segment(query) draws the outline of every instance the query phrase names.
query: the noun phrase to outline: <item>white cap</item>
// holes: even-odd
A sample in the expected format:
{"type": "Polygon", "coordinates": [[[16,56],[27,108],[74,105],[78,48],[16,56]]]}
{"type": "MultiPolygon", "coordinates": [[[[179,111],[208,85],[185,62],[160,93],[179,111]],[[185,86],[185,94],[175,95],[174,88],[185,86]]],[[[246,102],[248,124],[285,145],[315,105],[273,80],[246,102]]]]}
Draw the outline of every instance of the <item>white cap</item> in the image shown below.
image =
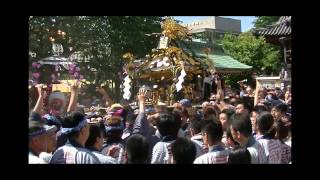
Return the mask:
{"type": "Polygon", "coordinates": [[[53,99],[59,99],[63,101],[63,105],[62,108],[64,108],[66,104],[66,99],[65,95],[61,92],[54,92],[50,94],[49,99],[49,105],[53,99]]]}

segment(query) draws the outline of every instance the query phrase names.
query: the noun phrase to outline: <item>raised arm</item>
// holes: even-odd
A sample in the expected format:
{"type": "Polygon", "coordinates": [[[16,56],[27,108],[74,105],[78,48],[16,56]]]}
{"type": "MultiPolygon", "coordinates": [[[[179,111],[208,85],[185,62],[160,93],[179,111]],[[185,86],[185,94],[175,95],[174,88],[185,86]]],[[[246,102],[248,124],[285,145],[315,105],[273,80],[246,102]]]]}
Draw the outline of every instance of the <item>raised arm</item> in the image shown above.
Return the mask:
{"type": "Polygon", "coordinates": [[[221,83],[221,79],[219,77],[217,80],[217,92],[216,99],[218,103],[216,103],[216,104],[221,111],[225,108],[224,95],[224,94],[221,83]]]}
{"type": "Polygon", "coordinates": [[[221,102],[222,101],[224,100],[224,92],[222,88],[221,81],[221,80],[219,77],[217,80],[217,94],[219,97],[221,102]]]}
{"type": "Polygon", "coordinates": [[[142,88],[143,89],[140,89],[137,96],[138,96],[139,109],[139,113],[134,123],[133,132],[134,133],[139,133],[143,135],[147,138],[150,138],[150,128],[149,123],[145,114],[145,100],[146,90],[142,88]]]}
{"type": "Polygon", "coordinates": [[[43,100],[45,96],[45,91],[43,89],[43,84],[40,84],[36,86],[38,91],[38,95],[39,94],[37,102],[33,110],[35,112],[41,115],[43,110],[43,100]]]}
{"type": "Polygon", "coordinates": [[[145,111],[145,96],[147,91],[143,88],[141,88],[141,90],[140,88],[137,96],[138,98],[139,108],[139,113],[144,113],[145,111]]]}
{"type": "Polygon", "coordinates": [[[254,98],[254,105],[255,107],[258,103],[258,99],[260,87],[260,84],[258,83],[257,82],[256,86],[254,98]]]}
{"type": "Polygon", "coordinates": [[[80,82],[78,81],[73,85],[71,87],[71,93],[70,100],[67,111],[68,112],[74,111],[76,108],[78,96],[80,82]]]}

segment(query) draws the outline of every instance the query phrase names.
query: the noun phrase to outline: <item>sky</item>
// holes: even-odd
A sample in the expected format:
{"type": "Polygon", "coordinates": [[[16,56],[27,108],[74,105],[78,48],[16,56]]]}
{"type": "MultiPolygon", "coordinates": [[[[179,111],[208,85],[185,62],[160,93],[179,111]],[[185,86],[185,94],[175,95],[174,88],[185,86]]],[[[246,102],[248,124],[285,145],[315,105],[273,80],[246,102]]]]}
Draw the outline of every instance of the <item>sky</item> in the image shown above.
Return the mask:
{"type": "MultiPolygon", "coordinates": [[[[220,17],[225,17],[235,19],[241,20],[241,31],[244,32],[252,28],[253,26],[253,21],[257,18],[254,16],[222,16],[220,17]]],[[[173,16],[174,18],[183,22],[184,23],[189,23],[196,20],[200,20],[208,18],[210,16],[173,16]]]]}

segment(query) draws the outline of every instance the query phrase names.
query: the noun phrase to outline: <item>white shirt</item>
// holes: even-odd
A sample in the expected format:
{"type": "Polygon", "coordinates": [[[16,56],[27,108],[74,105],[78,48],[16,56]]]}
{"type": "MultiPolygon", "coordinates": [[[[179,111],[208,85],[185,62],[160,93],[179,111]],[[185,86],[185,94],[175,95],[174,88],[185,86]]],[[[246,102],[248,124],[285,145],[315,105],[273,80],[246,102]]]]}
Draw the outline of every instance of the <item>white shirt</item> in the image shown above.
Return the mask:
{"type": "Polygon", "coordinates": [[[118,161],[114,158],[110,157],[112,156],[107,156],[97,151],[92,151],[92,152],[99,160],[101,164],[118,164],[118,161]]]}
{"type": "Polygon", "coordinates": [[[205,152],[203,150],[203,142],[202,135],[198,134],[196,135],[191,137],[190,140],[195,144],[197,152],[196,154],[196,158],[204,154],[205,152]]]}
{"type": "Polygon", "coordinates": [[[100,162],[96,156],[91,152],[87,149],[79,147],[75,147],[69,143],[67,141],[67,144],[57,149],[53,155],[50,161],[51,164],[100,164],[100,162]]]}
{"type": "Polygon", "coordinates": [[[40,158],[46,162],[48,164],[49,164],[52,157],[52,154],[50,153],[45,152],[41,152],[39,155],[39,159],[40,158]]]}
{"type": "Polygon", "coordinates": [[[211,147],[209,147],[209,152],[195,159],[194,164],[224,164],[228,163],[228,158],[230,151],[227,149],[223,147],[223,149],[221,150],[213,150],[213,148],[211,147]]]}
{"type": "Polygon", "coordinates": [[[151,164],[170,164],[171,157],[169,155],[168,146],[176,140],[172,140],[174,141],[162,142],[157,142],[153,148],[152,155],[151,164]]]}
{"type": "Polygon", "coordinates": [[[268,162],[267,155],[266,157],[265,151],[261,144],[258,141],[254,140],[253,146],[252,144],[249,148],[248,146],[247,148],[251,156],[251,163],[254,164],[267,164],[268,162]]]}
{"type": "Polygon", "coordinates": [[[116,145],[118,149],[116,153],[112,156],[118,163],[119,164],[120,164],[124,163],[124,159],[125,151],[123,145],[119,143],[117,144],[118,143],[114,143],[112,144],[111,144],[105,147],[101,150],[101,154],[107,156],[107,154],[110,148],[114,145],[116,145]]]}
{"type": "Polygon", "coordinates": [[[36,156],[31,152],[29,152],[28,159],[29,164],[47,164],[45,161],[37,156],[36,156]]]}

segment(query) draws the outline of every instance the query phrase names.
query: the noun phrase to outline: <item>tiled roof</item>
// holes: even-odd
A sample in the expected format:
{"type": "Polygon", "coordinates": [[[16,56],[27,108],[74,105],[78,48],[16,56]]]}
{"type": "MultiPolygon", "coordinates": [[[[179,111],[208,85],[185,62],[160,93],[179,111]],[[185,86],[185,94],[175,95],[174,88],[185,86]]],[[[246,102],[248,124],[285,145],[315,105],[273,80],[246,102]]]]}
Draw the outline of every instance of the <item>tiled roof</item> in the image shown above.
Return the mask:
{"type": "Polygon", "coordinates": [[[291,16],[281,16],[277,23],[273,26],[259,30],[258,30],[257,34],[265,36],[284,36],[291,35],[291,16]]]}
{"type": "MultiPolygon", "coordinates": [[[[219,71],[243,71],[251,69],[252,67],[242,63],[236,60],[229,56],[221,54],[209,54],[209,60],[213,61],[215,65],[216,70],[219,71]]],[[[196,54],[201,56],[206,57],[206,55],[204,54],[196,54]]]]}
{"type": "MultiPolygon", "coordinates": [[[[245,71],[251,69],[252,67],[242,63],[223,53],[223,51],[218,49],[213,49],[213,52],[209,53],[209,60],[213,61],[215,66],[216,70],[220,72],[226,71],[239,72],[245,71]]],[[[207,55],[203,53],[203,48],[195,46],[195,44],[201,44],[203,43],[196,43],[192,42],[194,43],[189,43],[189,47],[191,48],[183,47],[181,48],[186,52],[193,52],[195,56],[195,58],[202,60],[203,63],[207,57],[207,55]]],[[[205,48],[205,44],[202,45],[204,45],[205,48]]]]}

